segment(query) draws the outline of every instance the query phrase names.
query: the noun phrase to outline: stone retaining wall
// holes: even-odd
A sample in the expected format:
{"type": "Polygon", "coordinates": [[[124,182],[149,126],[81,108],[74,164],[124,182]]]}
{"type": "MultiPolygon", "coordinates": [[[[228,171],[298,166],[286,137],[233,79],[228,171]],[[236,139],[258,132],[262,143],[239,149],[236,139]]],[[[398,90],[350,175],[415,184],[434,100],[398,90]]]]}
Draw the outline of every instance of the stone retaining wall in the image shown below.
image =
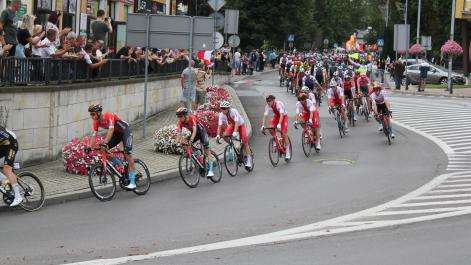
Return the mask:
{"type": "MultiPolygon", "coordinates": [[[[12,129],[17,135],[20,149],[16,160],[26,165],[42,161],[57,159],[60,154],[63,144],[77,137],[82,137],[90,133],[92,129],[92,122],[87,111],[89,104],[98,102],[104,105],[104,112],[115,112],[123,119],[131,123],[138,121],[143,118],[144,104],[144,86],[143,79],[135,79],[93,83],[89,83],[43,87],[16,87],[0,89],[0,124],[12,129]]],[[[147,115],[152,115],[178,103],[181,95],[181,85],[179,76],[149,78],[147,115]]],[[[230,75],[216,75],[215,83],[222,84],[229,82],[230,75]]]]}

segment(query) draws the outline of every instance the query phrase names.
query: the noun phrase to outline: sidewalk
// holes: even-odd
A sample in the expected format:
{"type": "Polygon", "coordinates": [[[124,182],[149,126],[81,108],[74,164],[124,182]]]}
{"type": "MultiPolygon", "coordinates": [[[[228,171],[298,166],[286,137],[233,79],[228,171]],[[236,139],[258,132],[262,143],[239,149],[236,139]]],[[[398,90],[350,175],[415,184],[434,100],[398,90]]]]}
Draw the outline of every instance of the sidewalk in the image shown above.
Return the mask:
{"type": "Polygon", "coordinates": [[[471,86],[466,88],[453,88],[453,94],[451,94],[443,88],[425,88],[425,92],[417,92],[418,85],[409,85],[408,90],[406,90],[405,86],[401,86],[401,90],[395,90],[395,83],[391,80],[389,75],[387,73],[385,76],[385,85],[391,89],[395,93],[412,95],[435,96],[450,97],[467,98],[471,98],[471,86]]]}
{"type": "MultiPolygon", "coordinates": [[[[132,126],[134,136],[133,155],[145,162],[149,169],[152,182],[155,182],[179,176],[178,169],[178,155],[168,155],[160,153],[154,151],[153,135],[156,130],[168,125],[176,124],[177,120],[175,113],[176,106],[167,109],[149,119],[146,126],[146,135],[142,139],[142,126],[132,126]]],[[[44,186],[46,194],[46,205],[93,196],[90,190],[88,182],[88,176],[82,175],[69,174],[65,170],[62,160],[58,160],[49,162],[23,169],[32,172],[40,178],[44,186]]],[[[227,88],[233,99],[233,106],[239,110],[247,122],[247,127],[249,135],[253,132],[247,115],[234,89],[231,86],[223,85],[227,88]]],[[[213,138],[210,138],[211,147],[217,154],[222,154],[225,144],[217,144],[213,138]]],[[[4,205],[2,200],[0,207],[4,205]]]]}

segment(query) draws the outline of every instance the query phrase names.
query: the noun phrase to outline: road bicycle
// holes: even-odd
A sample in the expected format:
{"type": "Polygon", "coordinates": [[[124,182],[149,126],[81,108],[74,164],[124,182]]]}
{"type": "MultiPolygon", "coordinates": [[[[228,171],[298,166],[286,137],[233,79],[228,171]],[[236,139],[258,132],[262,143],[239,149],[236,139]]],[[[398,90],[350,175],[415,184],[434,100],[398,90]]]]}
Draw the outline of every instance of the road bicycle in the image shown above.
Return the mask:
{"type": "Polygon", "coordinates": [[[348,99],[346,100],[347,110],[347,115],[349,123],[350,126],[354,127],[355,125],[355,116],[354,104],[353,99],[348,99]]]}
{"type": "MultiPolygon", "coordinates": [[[[191,144],[185,143],[181,145],[185,148],[179,160],[179,172],[181,177],[183,181],[188,187],[193,188],[197,187],[201,178],[206,178],[208,170],[208,164],[207,158],[199,144],[196,147],[196,143],[191,144]]],[[[210,177],[207,177],[210,180],[214,183],[220,182],[222,177],[222,171],[219,158],[215,152],[211,150],[210,152],[214,158],[213,162],[213,168],[214,176],[210,177]]]]}
{"type": "MultiPolygon", "coordinates": [[[[45,201],[45,192],[44,187],[42,183],[38,177],[30,172],[24,171],[17,174],[17,179],[19,187],[20,192],[23,197],[23,201],[18,205],[23,209],[30,212],[35,211],[41,208],[45,201]]],[[[0,191],[3,195],[3,200],[5,204],[10,205],[13,201],[15,197],[14,192],[10,183],[4,185],[0,185],[0,191]]],[[[19,164],[15,162],[13,169],[19,169],[19,164]]],[[[4,167],[0,167],[1,171],[4,167]]]]}
{"type": "Polygon", "coordinates": [[[286,81],[287,83],[287,77],[286,79],[285,73],[283,73],[280,75],[279,76],[280,81],[279,79],[280,85],[281,88],[285,83],[286,81]]]}
{"type": "MultiPolygon", "coordinates": [[[[85,151],[88,153],[93,150],[101,150],[100,159],[96,164],[92,166],[89,172],[89,186],[94,196],[101,201],[111,201],[115,195],[117,190],[116,177],[118,178],[120,188],[127,191],[131,191],[125,187],[130,184],[129,171],[129,164],[125,159],[121,160],[122,166],[115,165],[108,159],[108,155],[114,155],[119,153],[124,155],[124,151],[112,151],[99,148],[92,148],[85,151]]],[[[136,173],[135,178],[136,188],[131,190],[138,195],[144,195],[149,191],[151,183],[150,174],[147,166],[141,159],[134,159],[136,173]]]]}
{"type": "MultiPolygon", "coordinates": [[[[267,129],[273,137],[270,139],[268,147],[269,157],[271,164],[275,167],[278,165],[280,157],[285,157],[286,164],[287,163],[289,163],[291,159],[292,158],[286,159],[286,150],[281,132],[274,127],[265,127],[262,132],[265,136],[266,134],[267,129]],[[279,134],[280,136],[277,135],[279,134]]],[[[292,147],[291,142],[289,136],[288,137],[289,151],[292,156],[292,147]]]]}
{"type": "Polygon", "coordinates": [[[366,96],[361,96],[361,100],[360,113],[364,116],[366,121],[368,122],[369,120],[369,116],[371,111],[369,105],[368,100],[366,96]]]}
{"type": "Polygon", "coordinates": [[[388,117],[392,116],[390,111],[389,114],[386,115],[382,113],[378,114],[376,118],[378,122],[380,122],[382,126],[382,130],[386,137],[388,141],[388,144],[391,145],[391,138],[392,130],[390,125],[390,121],[388,121],[388,117]]]}
{"type": "Polygon", "coordinates": [[[321,85],[317,85],[315,89],[314,94],[316,101],[316,102],[320,108],[320,106],[322,101],[322,89],[321,85]]]}
{"type": "MultiPolygon", "coordinates": [[[[298,122],[297,124],[302,126],[303,128],[302,135],[301,135],[303,151],[306,157],[309,157],[311,153],[313,146],[316,151],[316,153],[319,153],[319,149],[315,148],[316,142],[315,140],[317,137],[315,129],[313,132],[312,127],[312,126],[305,122],[298,122]],[[312,135],[311,133],[312,130],[312,135]]],[[[298,129],[297,126],[294,128],[298,129]]],[[[319,141],[321,141],[320,138],[319,141]]]]}
{"type": "Polygon", "coordinates": [[[342,116],[340,111],[340,107],[338,105],[333,109],[331,109],[331,111],[334,116],[338,126],[339,133],[341,138],[346,135],[345,124],[341,116],[342,116]]]}
{"type": "Polygon", "coordinates": [[[252,172],[254,167],[254,154],[250,148],[251,162],[251,167],[249,168],[245,167],[248,158],[244,151],[245,151],[244,146],[240,139],[235,139],[231,136],[225,136],[226,141],[228,141],[228,145],[226,145],[224,152],[224,161],[225,167],[229,175],[233,177],[237,175],[238,169],[240,167],[244,167],[248,172],[252,172]]]}

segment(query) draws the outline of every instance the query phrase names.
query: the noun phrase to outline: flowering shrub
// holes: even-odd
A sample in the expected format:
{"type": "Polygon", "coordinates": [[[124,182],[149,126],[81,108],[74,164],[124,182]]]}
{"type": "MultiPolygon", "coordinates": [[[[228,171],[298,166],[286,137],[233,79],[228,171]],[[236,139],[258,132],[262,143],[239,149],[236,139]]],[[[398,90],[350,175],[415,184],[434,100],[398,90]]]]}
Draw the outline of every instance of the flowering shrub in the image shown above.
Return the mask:
{"type": "MultiPolygon", "coordinates": [[[[207,132],[208,136],[213,137],[217,136],[218,120],[219,117],[217,112],[211,111],[204,111],[202,112],[197,112],[196,115],[199,121],[205,128],[207,132]]],[[[223,131],[225,128],[225,124],[222,129],[223,131]]]]}
{"type": "Polygon", "coordinates": [[[425,48],[419,44],[418,43],[413,45],[412,45],[409,50],[409,53],[412,55],[420,55],[425,53],[425,48]]]}
{"type": "Polygon", "coordinates": [[[207,92],[206,97],[207,97],[210,109],[216,112],[220,112],[221,111],[219,106],[222,101],[227,101],[232,102],[232,98],[229,93],[225,88],[221,87],[222,88],[212,88],[208,91],[207,92]]]}
{"type": "MultiPolygon", "coordinates": [[[[182,147],[177,147],[176,143],[176,139],[178,132],[177,125],[169,125],[155,131],[154,136],[154,151],[159,152],[166,154],[181,154],[182,150],[182,147]]],[[[190,136],[190,132],[184,128],[183,133],[184,137],[190,136]]]]}
{"type": "MultiPolygon", "coordinates": [[[[74,174],[84,175],[88,175],[89,173],[88,167],[90,167],[100,160],[100,150],[94,150],[87,154],[85,153],[85,149],[90,146],[91,137],[81,138],[76,138],[74,139],[63,147],[62,152],[62,157],[65,168],[67,172],[74,174]]],[[[96,142],[98,146],[103,140],[103,137],[97,135],[96,139],[98,140],[96,142]]],[[[114,151],[122,151],[123,149],[120,145],[111,150],[114,151]]],[[[119,153],[115,154],[118,158],[123,159],[123,155],[119,153]]]]}
{"type": "Polygon", "coordinates": [[[448,40],[441,48],[441,53],[444,55],[454,56],[461,55],[463,52],[463,48],[456,42],[452,40],[448,40]]]}

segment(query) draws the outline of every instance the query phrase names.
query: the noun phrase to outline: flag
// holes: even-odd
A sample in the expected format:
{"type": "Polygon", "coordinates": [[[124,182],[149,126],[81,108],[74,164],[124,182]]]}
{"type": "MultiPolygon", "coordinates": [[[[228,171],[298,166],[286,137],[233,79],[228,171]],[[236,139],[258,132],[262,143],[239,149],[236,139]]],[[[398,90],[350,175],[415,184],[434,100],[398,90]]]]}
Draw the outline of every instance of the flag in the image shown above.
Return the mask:
{"type": "Polygon", "coordinates": [[[212,51],[200,50],[197,55],[198,59],[199,59],[206,65],[211,65],[212,63],[211,61],[212,51]]]}
{"type": "Polygon", "coordinates": [[[358,61],[359,57],[359,53],[353,53],[355,54],[350,54],[349,57],[353,59],[357,59],[358,61]]]}

